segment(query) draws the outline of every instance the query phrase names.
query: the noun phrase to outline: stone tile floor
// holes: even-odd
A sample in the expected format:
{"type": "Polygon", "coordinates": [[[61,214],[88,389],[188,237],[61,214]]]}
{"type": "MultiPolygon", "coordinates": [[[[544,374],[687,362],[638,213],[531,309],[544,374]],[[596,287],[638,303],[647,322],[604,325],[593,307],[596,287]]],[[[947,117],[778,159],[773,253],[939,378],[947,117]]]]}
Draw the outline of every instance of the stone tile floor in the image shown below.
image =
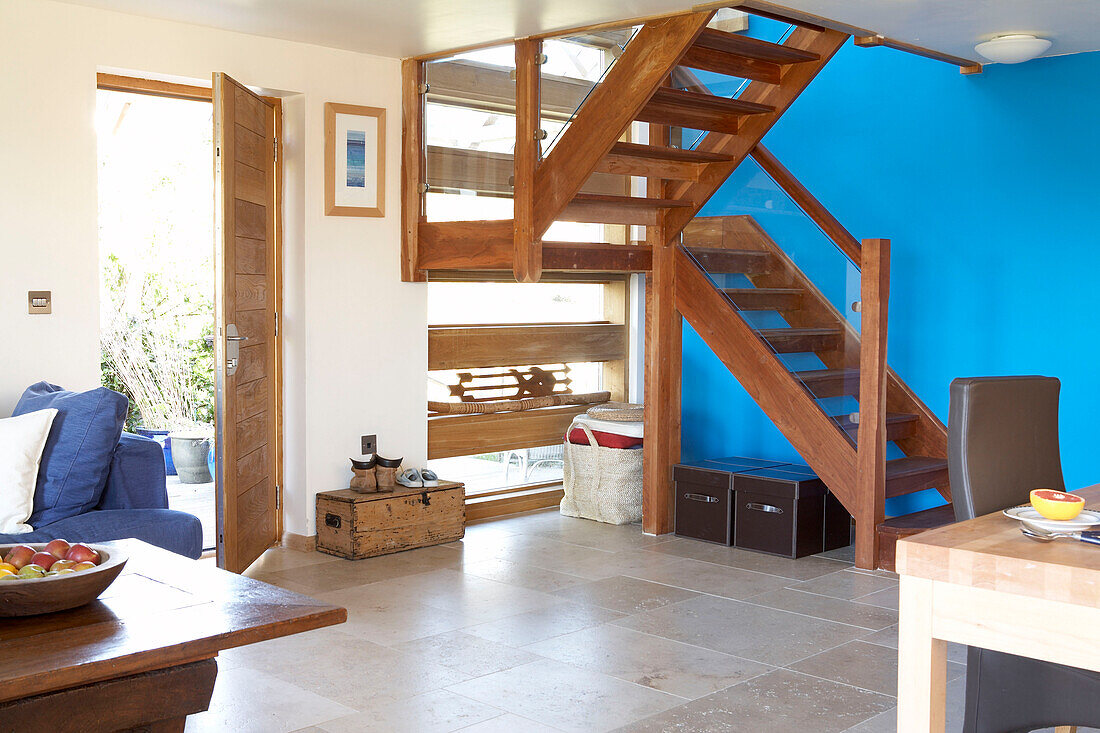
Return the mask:
{"type": "MultiPolygon", "coordinates": [[[[348,624],[223,652],[211,710],[188,719],[186,730],[279,733],[321,731],[520,733],[547,731],[710,731],[766,733],[877,733],[896,730],[897,580],[893,575],[854,570],[850,548],[794,561],[668,536],[647,538],[637,526],[615,527],[543,511],[472,525],[461,542],[355,562],[279,548],[268,551],[246,574],[348,608],[348,624]]],[[[965,676],[964,649],[950,648],[948,731],[960,731],[965,676]]]]}

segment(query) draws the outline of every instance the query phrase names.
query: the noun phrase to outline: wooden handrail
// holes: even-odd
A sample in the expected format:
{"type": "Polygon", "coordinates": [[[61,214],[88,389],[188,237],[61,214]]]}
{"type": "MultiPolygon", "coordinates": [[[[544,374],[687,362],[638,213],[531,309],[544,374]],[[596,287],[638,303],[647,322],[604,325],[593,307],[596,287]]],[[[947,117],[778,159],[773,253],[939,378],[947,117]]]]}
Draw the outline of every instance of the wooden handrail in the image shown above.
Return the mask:
{"type": "Polygon", "coordinates": [[[862,241],[863,263],[861,278],[861,311],[859,420],[857,443],[857,511],[852,512],[856,522],[856,565],[862,568],[875,568],[878,556],[878,538],[877,527],[885,518],[887,357],[887,322],[889,291],[890,239],[866,239],[862,241]]]}
{"type": "Polygon", "coordinates": [[[768,150],[761,144],[757,144],[750,155],[757,163],[792,199],[857,267],[861,267],[861,244],[793,174],[768,150]]]}

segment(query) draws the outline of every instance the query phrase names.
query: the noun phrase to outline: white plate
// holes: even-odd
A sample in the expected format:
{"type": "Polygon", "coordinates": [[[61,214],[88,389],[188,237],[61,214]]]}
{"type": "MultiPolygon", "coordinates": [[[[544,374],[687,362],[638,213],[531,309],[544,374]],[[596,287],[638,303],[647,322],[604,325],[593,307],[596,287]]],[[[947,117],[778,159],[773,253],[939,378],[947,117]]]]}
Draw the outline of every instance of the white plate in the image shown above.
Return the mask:
{"type": "Polygon", "coordinates": [[[1018,520],[1029,526],[1048,532],[1070,532],[1083,531],[1100,524],[1100,512],[1088,510],[1083,510],[1074,520],[1052,520],[1044,517],[1030,505],[1022,505],[1002,511],[1005,516],[1018,520]]]}

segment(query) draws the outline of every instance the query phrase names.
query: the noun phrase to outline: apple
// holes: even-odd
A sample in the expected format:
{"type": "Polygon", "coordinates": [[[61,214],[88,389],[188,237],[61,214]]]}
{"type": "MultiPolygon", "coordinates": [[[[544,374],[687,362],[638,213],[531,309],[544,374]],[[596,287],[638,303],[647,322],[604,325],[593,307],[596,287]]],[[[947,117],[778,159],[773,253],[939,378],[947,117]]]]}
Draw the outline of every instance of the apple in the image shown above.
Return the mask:
{"type": "Polygon", "coordinates": [[[71,569],[76,563],[71,560],[62,559],[60,560],[56,560],[52,566],[50,570],[59,571],[67,569],[71,569]]]}
{"type": "Polygon", "coordinates": [[[72,571],[77,572],[95,568],[96,564],[93,562],[87,561],[85,562],[80,562],[74,565],[70,568],[72,571]]]}
{"type": "Polygon", "coordinates": [[[80,543],[72,545],[64,559],[72,560],[77,563],[90,562],[94,565],[98,564],[99,560],[99,553],[83,544],[80,543]]]}
{"type": "Polygon", "coordinates": [[[15,574],[7,573],[9,574],[0,575],[0,581],[9,580],[20,580],[21,576],[15,574]]]}
{"type": "Polygon", "coordinates": [[[18,545],[10,550],[8,554],[4,557],[4,562],[13,566],[19,570],[30,562],[32,557],[36,554],[35,550],[27,545],[18,545]]]}
{"type": "Polygon", "coordinates": [[[44,551],[51,554],[57,559],[64,559],[71,548],[70,543],[63,539],[56,539],[49,542],[45,547],[44,551]]]}
{"type": "Polygon", "coordinates": [[[60,570],[49,571],[51,574],[55,574],[59,575],[64,574],[71,574],[75,572],[72,568],[64,568],[60,570]]]}
{"type": "Polygon", "coordinates": [[[31,563],[24,566],[20,569],[19,576],[25,578],[34,578],[43,577],[46,572],[44,568],[36,564],[31,563]]]}
{"type": "Polygon", "coordinates": [[[57,558],[52,554],[48,552],[37,552],[31,559],[31,563],[39,566],[48,571],[57,560],[57,558]]]}

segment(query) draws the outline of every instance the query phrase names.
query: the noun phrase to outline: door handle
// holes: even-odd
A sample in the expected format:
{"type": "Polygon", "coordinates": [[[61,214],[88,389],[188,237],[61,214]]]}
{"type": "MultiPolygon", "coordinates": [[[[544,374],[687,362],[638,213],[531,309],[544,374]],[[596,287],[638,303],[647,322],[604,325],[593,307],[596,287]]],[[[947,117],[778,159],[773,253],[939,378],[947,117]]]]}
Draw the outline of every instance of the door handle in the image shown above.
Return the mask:
{"type": "Polygon", "coordinates": [[[239,365],[240,351],[240,342],[248,340],[248,337],[240,336],[237,328],[235,324],[228,324],[226,327],[226,375],[231,376],[235,374],[239,365]]]}

